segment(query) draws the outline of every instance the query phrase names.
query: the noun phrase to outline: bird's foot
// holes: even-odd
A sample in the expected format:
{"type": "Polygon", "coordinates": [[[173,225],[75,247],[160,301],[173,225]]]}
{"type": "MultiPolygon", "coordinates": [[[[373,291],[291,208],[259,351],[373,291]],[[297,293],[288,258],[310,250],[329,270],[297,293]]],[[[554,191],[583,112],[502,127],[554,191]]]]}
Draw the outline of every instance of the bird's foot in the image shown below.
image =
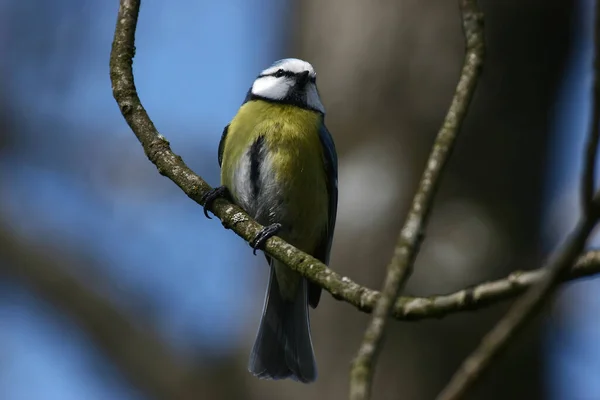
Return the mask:
{"type": "Polygon", "coordinates": [[[203,210],[204,214],[208,219],[212,219],[207,212],[217,198],[229,198],[231,197],[228,189],[224,186],[219,186],[209,191],[203,195],[200,201],[204,203],[204,207],[203,210]]]}
{"type": "Polygon", "coordinates": [[[262,250],[267,240],[278,233],[281,229],[282,225],[278,223],[273,223],[273,224],[263,227],[259,233],[256,236],[250,243],[250,245],[253,249],[253,254],[256,255],[256,251],[260,249],[262,250]]]}

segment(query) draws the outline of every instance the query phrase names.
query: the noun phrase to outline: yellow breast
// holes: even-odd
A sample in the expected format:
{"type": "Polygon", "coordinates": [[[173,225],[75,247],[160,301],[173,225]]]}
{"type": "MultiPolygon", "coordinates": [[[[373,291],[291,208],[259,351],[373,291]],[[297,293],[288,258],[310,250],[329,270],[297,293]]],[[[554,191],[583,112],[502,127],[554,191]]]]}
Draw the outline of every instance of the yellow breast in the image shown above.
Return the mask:
{"type": "Polygon", "coordinates": [[[283,211],[276,218],[283,219],[274,222],[293,224],[293,228],[286,239],[309,253],[326,226],[328,218],[328,197],[322,147],[319,136],[319,128],[322,122],[322,116],[315,112],[288,105],[277,104],[260,101],[252,101],[243,105],[230,125],[224,149],[221,175],[222,183],[235,193],[234,175],[244,155],[255,141],[262,135],[268,154],[269,167],[274,178],[272,184],[277,186],[277,193],[283,205],[283,211]]]}

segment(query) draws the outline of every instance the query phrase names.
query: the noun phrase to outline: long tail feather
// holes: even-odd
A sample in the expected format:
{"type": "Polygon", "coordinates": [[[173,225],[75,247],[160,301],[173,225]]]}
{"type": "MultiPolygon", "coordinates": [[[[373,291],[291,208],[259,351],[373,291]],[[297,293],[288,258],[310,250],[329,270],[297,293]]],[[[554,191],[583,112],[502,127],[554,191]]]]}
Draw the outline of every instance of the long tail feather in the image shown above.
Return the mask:
{"type": "Polygon", "coordinates": [[[256,339],[251,354],[248,369],[254,375],[263,379],[280,379],[289,378],[306,383],[313,382],[316,378],[317,373],[311,338],[308,310],[307,288],[308,282],[303,278],[297,294],[293,302],[287,301],[282,298],[275,273],[275,268],[272,267],[261,320],[256,339]]]}

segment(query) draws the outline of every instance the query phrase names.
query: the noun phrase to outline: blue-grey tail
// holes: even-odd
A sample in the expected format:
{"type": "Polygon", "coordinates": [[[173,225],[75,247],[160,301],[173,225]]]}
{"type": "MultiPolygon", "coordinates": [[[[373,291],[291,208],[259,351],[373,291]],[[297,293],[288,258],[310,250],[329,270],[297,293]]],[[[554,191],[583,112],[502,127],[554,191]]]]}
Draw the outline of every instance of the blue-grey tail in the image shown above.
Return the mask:
{"type": "Polygon", "coordinates": [[[258,333],[251,353],[248,368],[253,375],[263,379],[282,379],[289,378],[305,383],[313,382],[317,375],[316,367],[311,338],[308,310],[307,287],[307,281],[303,278],[294,302],[287,301],[282,298],[275,274],[275,268],[271,267],[271,272],[258,333]]]}

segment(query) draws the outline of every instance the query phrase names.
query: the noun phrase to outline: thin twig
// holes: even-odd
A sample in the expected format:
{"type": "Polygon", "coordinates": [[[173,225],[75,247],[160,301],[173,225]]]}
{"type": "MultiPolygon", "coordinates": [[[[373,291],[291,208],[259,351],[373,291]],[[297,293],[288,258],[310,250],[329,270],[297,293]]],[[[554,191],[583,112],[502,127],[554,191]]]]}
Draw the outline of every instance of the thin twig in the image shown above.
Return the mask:
{"type": "Polygon", "coordinates": [[[383,335],[394,301],[411,274],[414,260],[418,252],[425,228],[441,176],[468,110],[483,63],[484,49],[483,22],[483,14],[479,11],[475,0],[459,0],[460,8],[466,43],[466,50],[464,62],[460,77],[453,99],[442,126],[438,134],[405,223],[402,229],[392,258],[389,264],[381,295],[375,307],[371,321],[367,328],[350,373],[350,400],[364,400],[369,398],[375,361],[383,341],[383,335]]]}
{"type": "Polygon", "coordinates": [[[592,103],[593,114],[591,122],[582,178],[582,217],[569,237],[546,267],[547,272],[541,280],[523,295],[493,329],[484,337],[479,345],[469,357],[464,361],[451,380],[438,397],[438,400],[457,400],[463,397],[492,362],[533,316],[551,296],[556,288],[558,283],[582,251],[589,236],[600,216],[598,203],[594,199],[593,189],[594,185],[594,170],[596,161],[600,119],[600,6],[596,3],[595,32],[594,81],[592,103]]]}
{"type": "MultiPolygon", "coordinates": [[[[484,283],[449,294],[426,297],[402,297],[397,300],[393,312],[394,317],[399,320],[410,321],[445,317],[454,313],[480,310],[505,300],[511,299],[521,294],[541,281],[547,273],[543,267],[532,271],[515,271],[505,278],[484,283]]],[[[581,256],[567,275],[563,276],[564,281],[592,276],[600,272],[600,251],[588,251],[581,256]]],[[[370,307],[361,311],[370,312],[373,301],[371,300],[370,307]]],[[[379,292],[374,292],[375,297],[379,296],[379,292]]]]}
{"type": "Polygon", "coordinates": [[[571,263],[576,256],[583,248],[587,238],[595,225],[596,219],[586,219],[579,223],[557,255],[547,266],[547,271],[539,282],[531,287],[511,308],[506,315],[483,339],[475,351],[465,360],[444,389],[436,399],[441,400],[459,400],[475,382],[499,353],[503,350],[530,318],[543,304],[544,300],[549,297],[560,275],[571,263]]]}

